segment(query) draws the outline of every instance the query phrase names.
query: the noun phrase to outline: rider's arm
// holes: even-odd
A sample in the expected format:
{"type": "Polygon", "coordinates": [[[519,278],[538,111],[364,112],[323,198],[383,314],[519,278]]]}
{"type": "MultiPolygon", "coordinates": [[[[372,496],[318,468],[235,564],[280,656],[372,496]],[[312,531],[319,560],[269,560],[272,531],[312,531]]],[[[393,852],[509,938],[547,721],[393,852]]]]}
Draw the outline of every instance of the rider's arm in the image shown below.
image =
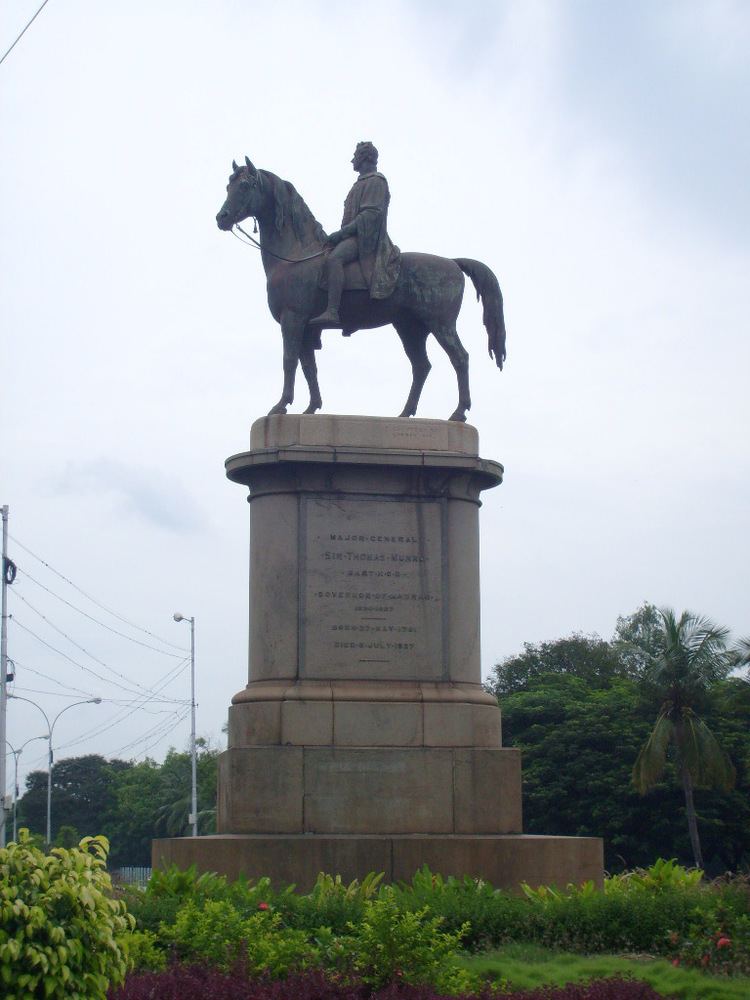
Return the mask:
{"type": "Polygon", "coordinates": [[[371,214],[378,216],[382,215],[381,209],[373,206],[368,206],[360,211],[355,219],[349,223],[345,225],[338,231],[329,235],[328,242],[339,242],[349,237],[354,237],[358,235],[357,218],[365,214],[371,214]]]}

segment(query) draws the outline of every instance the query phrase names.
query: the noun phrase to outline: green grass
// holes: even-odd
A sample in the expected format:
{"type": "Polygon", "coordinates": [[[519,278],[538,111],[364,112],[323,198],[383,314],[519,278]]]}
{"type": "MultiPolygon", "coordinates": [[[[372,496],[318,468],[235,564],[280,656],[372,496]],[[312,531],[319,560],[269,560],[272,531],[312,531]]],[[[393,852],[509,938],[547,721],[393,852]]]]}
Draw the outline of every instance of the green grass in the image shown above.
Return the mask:
{"type": "Polygon", "coordinates": [[[684,1000],[750,1000],[750,978],[744,977],[725,978],[710,975],[695,969],[676,968],[666,959],[630,958],[614,955],[602,955],[588,956],[554,951],[531,945],[516,944],[507,946],[499,950],[462,958],[462,964],[474,973],[493,981],[506,979],[512,989],[526,990],[545,985],[559,985],[618,975],[628,975],[646,982],[662,996],[680,998],[684,1000]]]}

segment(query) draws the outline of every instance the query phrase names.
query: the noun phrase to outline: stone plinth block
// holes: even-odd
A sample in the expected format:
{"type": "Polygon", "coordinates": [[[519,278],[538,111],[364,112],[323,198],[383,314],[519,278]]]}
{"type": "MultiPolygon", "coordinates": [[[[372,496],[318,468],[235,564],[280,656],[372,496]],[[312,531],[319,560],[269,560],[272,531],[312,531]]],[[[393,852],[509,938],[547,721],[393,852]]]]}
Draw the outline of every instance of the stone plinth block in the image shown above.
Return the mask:
{"type": "Polygon", "coordinates": [[[469,426],[440,421],[302,415],[268,417],[254,422],[250,450],[226,460],[227,477],[250,488],[251,517],[249,686],[234,701],[253,700],[253,686],[264,681],[298,682],[375,681],[480,685],[478,512],[480,492],[502,482],[503,466],[477,457],[477,432],[469,426]]]}
{"type": "Polygon", "coordinates": [[[386,881],[409,880],[423,864],[445,876],[470,876],[484,879],[496,887],[517,891],[522,881],[533,886],[579,884],[591,880],[601,887],[603,867],[602,841],[598,838],[510,835],[462,836],[357,836],[283,835],[269,836],[217,835],[195,838],[175,838],[153,841],[153,865],[162,869],[174,863],[183,869],[194,863],[200,871],[214,871],[236,880],[241,874],[253,879],[268,875],[276,886],[294,883],[300,891],[310,891],[319,872],[340,874],[345,882],[361,878],[369,872],[384,872],[386,881]]]}
{"type": "Polygon", "coordinates": [[[228,833],[329,833],[333,834],[394,833],[518,833],[522,831],[520,751],[514,749],[492,748],[272,746],[231,748],[220,756],[217,831],[228,833]]]}

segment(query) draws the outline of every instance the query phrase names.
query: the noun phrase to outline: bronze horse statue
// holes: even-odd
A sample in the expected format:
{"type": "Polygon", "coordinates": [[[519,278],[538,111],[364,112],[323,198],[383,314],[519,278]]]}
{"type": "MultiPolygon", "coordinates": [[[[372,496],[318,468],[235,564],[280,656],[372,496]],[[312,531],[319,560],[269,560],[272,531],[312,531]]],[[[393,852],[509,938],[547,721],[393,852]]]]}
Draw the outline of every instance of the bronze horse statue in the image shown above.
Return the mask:
{"type": "MultiPolygon", "coordinates": [[[[300,362],[311,396],[305,413],[313,413],[322,406],[314,352],[321,347],[321,329],[309,324],[326,306],[326,293],[321,284],[327,235],[293,185],[267,170],[257,169],[247,158],[244,166],[233,165],[225,201],[217,216],[217,226],[227,232],[250,216],[256,218],[260,233],[260,250],[266,275],[270,311],[282,329],[284,379],[282,396],[269,414],[284,413],[293,400],[296,369],[300,362]]],[[[395,327],[412,367],[412,385],[400,417],[414,416],[430,366],[426,351],[426,338],[431,332],[447,354],[457,374],[459,400],[450,420],[464,421],[471,404],[468,375],[468,355],[457,334],[456,323],[468,274],[483,305],[483,321],[487,332],[489,354],[501,370],[506,356],[502,294],[496,277],[486,265],[472,259],[450,259],[428,254],[405,252],[401,254],[400,274],[393,293],[388,298],[373,300],[360,283],[348,277],[341,304],[340,317],[344,335],[389,324],[395,327]]]]}

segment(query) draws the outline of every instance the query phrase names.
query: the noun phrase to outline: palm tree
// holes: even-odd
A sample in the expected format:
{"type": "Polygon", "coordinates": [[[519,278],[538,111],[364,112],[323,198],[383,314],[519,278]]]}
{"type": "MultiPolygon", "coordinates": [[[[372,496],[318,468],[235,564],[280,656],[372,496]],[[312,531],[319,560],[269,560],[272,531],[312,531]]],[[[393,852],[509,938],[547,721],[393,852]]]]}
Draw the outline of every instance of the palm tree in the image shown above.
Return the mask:
{"type": "Polygon", "coordinates": [[[737,641],[732,652],[734,665],[738,667],[743,666],[750,665],[750,637],[744,637],[737,641]]]}
{"type": "Polygon", "coordinates": [[[725,678],[732,667],[732,657],[727,648],[729,631],[704,618],[685,611],[678,620],[671,609],[661,609],[659,627],[656,637],[656,651],[646,672],[646,683],[652,685],[661,705],[653,730],[643,746],[633,767],[633,782],[640,793],[645,794],[660,780],[665,768],[668,749],[672,745],[678,774],[683,788],[690,839],[696,867],[704,868],[693,798],[693,787],[713,787],[728,791],[733,787],[735,774],[732,764],[712,733],[695,712],[712,684],[725,678]]]}

